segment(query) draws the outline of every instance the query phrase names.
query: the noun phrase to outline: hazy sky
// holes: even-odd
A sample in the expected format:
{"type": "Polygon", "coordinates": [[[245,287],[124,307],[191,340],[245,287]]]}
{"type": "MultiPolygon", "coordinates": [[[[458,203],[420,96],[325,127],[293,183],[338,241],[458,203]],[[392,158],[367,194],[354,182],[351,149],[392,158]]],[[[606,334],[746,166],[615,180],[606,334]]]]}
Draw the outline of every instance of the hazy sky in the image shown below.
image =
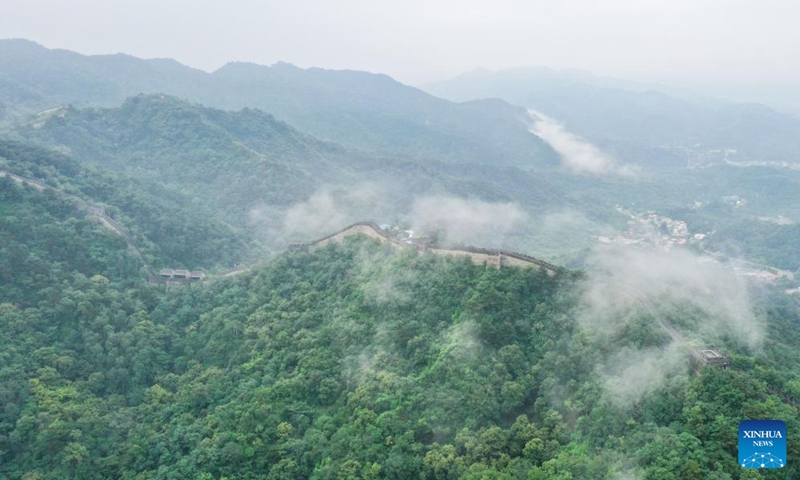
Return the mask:
{"type": "Polygon", "coordinates": [[[234,59],[269,64],[282,60],[302,66],[355,69],[386,73],[406,83],[416,84],[444,78],[481,66],[493,69],[521,66],[545,65],[557,68],[582,68],[604,75],[651,80],[688,80],[700,82],[760,83],[800,81],[800,35],[798,29],[800,2],[781,0],[411,0],[396,1],[366,0],[325,1],[321,0],[0,0],[0,38],[27,38],[48,46],[68,49],[88,54],[125,52],[140,57],[170,57],[203,70],[213,70],[234,59]]]}

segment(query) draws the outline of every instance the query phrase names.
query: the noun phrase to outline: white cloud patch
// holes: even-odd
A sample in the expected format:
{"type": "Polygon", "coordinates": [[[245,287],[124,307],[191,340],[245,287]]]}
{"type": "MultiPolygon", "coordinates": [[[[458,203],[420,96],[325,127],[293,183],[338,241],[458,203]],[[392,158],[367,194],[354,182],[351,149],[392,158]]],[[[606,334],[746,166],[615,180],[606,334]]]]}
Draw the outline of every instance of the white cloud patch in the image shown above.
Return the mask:
{"type": "Polygon", "coordinates": [[[704,257],[682,250],[665,251],[654,248],[628,248],[607,247],[598,249],[590,262],[589,271],[590,279],[586,286],[583,297],[587,315],[583,316],[585,321],[596,327],[617,327],[624,313],[635,309],[646,310],[658,316],[658,308],[664,304],[670,304],[690,307],[704,314],[702,323],[695,326],[695,334],[708,341],[719,340],[721,334],[727,335],[749,348],[758,348],[763,340],[760,324],[753,311],[746,280],[734,274],[731,270],[704,257]]]}
{"type": "Polygon", "coordinates": [[[288,208],[283,217],[283,228],[285,235],[301,237],[306,240],[334,232],[355,221],[362,219],[361,216],[366,215],[372,205],[378,197],[379,188],[372,184],[360,184],[362,185],[335,188],[330,186],[326,186],[319,189],[306,200],[295,204],[288,208]]]}
{"type": "Polygon", "coordinates": [[[664,348],[637,349],[625,348],[613,355],[607,362],[604,370],[601,374],[606,390],[618,405],[630,405],[662,389],[667,383],[670,376],[687,369],[689,349],[677,343],[673,342],[664,348]]]}
{"type": "Polygon", "coordinates": [[[482,345],[478,337],[476,324],[472,321],[465,321],[452,325],[443,335],[443,340],[441,344],[441,351],[447,353],[455,358],[463,360],[475,357],[482,350],[482,345]]]}
{"type": "Polygon", "coordinates": [[[558,153],[564,166],[575,173],[587,175],[613,175],[630,177],[635,175],[635,170],[632,166],[620,165],[615,159],[586,140],[566,130],[563,124],[537,111],[529,110],[529,115],[533,122],[529,131],[540,138],[558,153]]]}
{"type": "Polygon", "coordinates": [[[472,242],[487,245],[498,242],[504,236],[513,230],[526,219],[526,213],[515,203],[498,203],[447,196],[428,196],[416,200],[412,207],[411,220],[415,229],[428,232],[435,231],[444,231],[447,242],[472,242]]]}
{"type": "Polygon", "coordinates": [[[395,268],[374,276],[373,280],[360,284],[366,302],[380,306],[405,306],[413,303],[413,297],[411,291],[411,287],[417,280],[415,274],[411,271],[407,269],[399,269],[395,268]]]}
{"type": "Polygon", "coordinates": [[[582,308],[578,317],[583,328],[602,344],[609,338],[620,338],[640,330],[636,322],[644,322],[657,331],[667,333],[671,338],[666,345],[642,348],[628,347],[606,359],[606,365],[598,367],[598,371],[611,398],[623,405],[629,405],[658,390],[673,376],[687,371],[692,348],[708,345],[719,345],[724,340],[732,340],[752,351],[758,350],[763,342],[763,323],[755,313],[750,300],[749,283],[725,267],[706,258],[681,250],[664,251],[653,248],[639,249],[614,247],[599,248],[590,260],[582,294],[582,308]]]}

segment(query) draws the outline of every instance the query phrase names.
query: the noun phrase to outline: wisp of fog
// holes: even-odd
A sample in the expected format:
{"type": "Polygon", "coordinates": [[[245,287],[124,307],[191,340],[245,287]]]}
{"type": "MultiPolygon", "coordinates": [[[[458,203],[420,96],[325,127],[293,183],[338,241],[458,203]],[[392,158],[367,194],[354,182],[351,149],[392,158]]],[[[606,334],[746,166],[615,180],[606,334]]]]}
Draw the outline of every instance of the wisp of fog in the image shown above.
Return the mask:
{"type": "Polygon", "coordinates": [[[588,175],[614,175],[626,177],[632,177],[636,173],[633,167],[619,164],[614,158],[586,140],[566,130],[563,124],[540,112],[532,110],[527,110],[532,122],[529,131],[547,143],[559,156],[563,165],[574,173],[588,175]]]}
{"type": "Polygon", "coordinates": [[[732,341],[751,351],[759,349],[763,340],[762,324],[751,303],[750,286],[732,271],[708,258],[682,250],[666,250],[655,248],[625,248],[613,246],[597,249],[589,261],[588,274],[582,293],[582,307],[578,316],[579,323],[601,344],[608,338],[623,335],[634,322],[645,320],[654,329],[670,339],[664,344],[628,349],[613,355],[598,370],[612,398],[624,403],[635,402],[662,385],[669,376],[687,371],[691,348],[732,341]],[[682,324],[674,324],[679,317],[682,324]]]}

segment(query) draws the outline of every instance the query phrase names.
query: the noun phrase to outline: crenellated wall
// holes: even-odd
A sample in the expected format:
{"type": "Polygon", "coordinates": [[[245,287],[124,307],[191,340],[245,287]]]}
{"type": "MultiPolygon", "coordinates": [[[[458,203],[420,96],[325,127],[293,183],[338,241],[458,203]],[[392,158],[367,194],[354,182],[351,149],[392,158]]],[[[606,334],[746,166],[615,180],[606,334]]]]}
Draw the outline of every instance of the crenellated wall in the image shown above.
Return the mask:
{"type": "MultiPolygon", "coordinates": [[[[435,248],[429,248],[424,251],[439,255],[457,257],[469,257],[475,265],[481,265],[485,264],[490,267],[500,268],[502,264],[500,255],[493,255],[485,253],[479,253],[462,250],[435,248]]],[[[526,264],[523,266],[528,266],[531,264],[526,264]]]]}
{"type": "Polygon", "coordinates": [[[378,240],[384,244],[388,243],[397,248],[414,248],[409,245],[397,241],[387,236],[376,224],[369,222],[360,222],[349,226],[342,230],[333,234],[307,244],[309,251],[313,251],[326,245],[332,242],[337,242],[349,236],[357,234],[362,234],[378,240]]]}
{"type": "Polygon", "coordinates": [[[362,234],[380,241],[384,244],[388,243],[398,249],[405,249],[410,248],[418,250],[421,254],[427,252],[437,255],[442,255],[456,257],[468,257],[476,265],[485,265],[498,269],[502,266],[527,267],[536,267],[543,268],[553,273],[557,271],[559,267],[549,263],[521,253],[498,249],[484,249],[475,247],[463,246],[444,248],[424,248],[411,244],[400,242],[390,237],[374,222],[357,222],[337,232],[309,243],[292,245],[293,248],[304,248],[309,251],[313,251],[331,243],[340,241],[349,236],[353,235],[362,234]]]}

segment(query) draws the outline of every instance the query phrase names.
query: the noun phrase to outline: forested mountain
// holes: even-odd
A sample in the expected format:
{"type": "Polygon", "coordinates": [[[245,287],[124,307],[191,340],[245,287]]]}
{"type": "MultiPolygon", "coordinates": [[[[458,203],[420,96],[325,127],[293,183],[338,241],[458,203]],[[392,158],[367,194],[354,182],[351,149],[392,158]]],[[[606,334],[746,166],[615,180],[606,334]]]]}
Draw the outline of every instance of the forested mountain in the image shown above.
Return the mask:
{"type": "Polygon", "coordinates": [[[468,72],[454,78],[424,86],[425,90],[440,97],[459,102],[488,98],[496,98],[540,111],[563,122],[568,129],[595,140],[652,146],[699,148],[703,150],[726,149],[737,150],[735,161],[777,161],[798,162],[796,153],[800,147],[800,118],[779,113],[763,105],[737,103],[707,98],[682,92],[664,91],[666,87],[596,77],[586,72],[560,71],[544,68],[520,68],[493,72],[483,69],[468,72]]]}
{"type": "MultiPolygon", "coordinates": [[[[91,272],[72,263],[95,253],[93,247],[83,250],[76,248],[58,254],[59,260],[47,260],[49,253],[60,241],[67,242],[69,236],[85,230],[102,231],[106,237],[118,237],[112,243],[114,249],[125,245],[124,239],[85,219],[91,215],[86,205],[100,208],[124,226],[140,247],[147,263],[156,267],[164,266],[194,268],[230,267],[237,263],[255,260],[263,255],[262,249],[252,237],[224,220],[224,216],[197,205],[181,194],[155,183],[110,172],[97,166],[88,165],[58,152],[9,141],[0,141],[0,169],[41,183],[47,187],[41,190],[30,186],[22,186],[10,178],[2,178],[7,197],[3,203],[6,241],[4,248],[9,248],[2,262],[25,262],[40,257],[46,263],[69,261],[68,271],[75,270],[87,274],[91,272]],[[49,241],[46,234],[38,232],[50,232],[49,241]],[[43,246],[37,243],[51,241],[43,246]]],[[[6,263],[6,273],[28,279],[26,269],[6,263]]],[[[116,268],[107,257],[102,263],[101,274],[110,268],[116,268]]],[[[98,252],[103,257],[125,255],[121,252],[98,252]]],[[[129,258],[123,270],[132,274],[129,258]]]]}
{"type": "Polygon", "coordinates": [[[285,205],[310,195],[323,178],[334,182],[348,180],[359,167],[368,170],[381,167],[381,159],[356,152],[349,152],[337,145],[320,142],[257,110],[227,112],[208,108],[163,95],[132,97],[119,108],[78,110],[70,107],[40,116],[19,130],[20,134],[49,145],[68,149],[72,155],[119,171],[161,182],[172,189],[182,191],[199,202],[205,201],[228,216],[243,217],[256,200],[285,205]]]}
{"type": "MultiPolygon", "coordinates": [[[[0,418],[0,473],[11,478],[201,478],[206,479],[385,478],[610,479],[629,474],[648,479],[746,479],[735,458],[737,418],[784,418],[792,431],[797,428],[797,408],[766,390],[777,387],[797,395],[795,336],[798,306],[783,298],[766,312],[770,345],[755,361],[731,344],[735,367],[727,371],[708,369],[700,376],[691,375],[687,362],[669,380],[632,405],[619,404],[603,380],[603,366],[620,350],[658,354],[669,338],[654,326],[647,310],[631,310],[624,336],[609,338],[576,322],[580,278],[565,272],[552,277],[540,270],[491,269],[445,258],[393,253],[371,240],[355,238],[310,254],[295,251],[245,275],[205,286],[193,285],[164,297],[145,285],[128,291],[100,279],[78,276],[68,284],[53,284],[48,295],[26,311],[13,304],[0,304],[4,352],[0,378],[5,406],[0,418]]],[[[674,304],[668,315],[692,330],[705,320],[674,304]]],[[[791,464],[768,478],[793,476],[798,466],[791,464]]],[[[790,456],[800,453],[794,436],[789,438],[790,456]]]]}
{"type": "MultiPolygon", "coordinates": [[[[120,108],[81,108],[67,107],[38,114],[15,128],[13,133],[23,141],[38,143],[141,180],[158,184],[218,213],[238,227],[255,229],[259,238],[279,251],[295,237],[283,227],[292,208],[308,202],[321,213],[340,219],[338,224],[323,223],[322,228],[314,228],[314,218],[307,219],[306,234],[319,236],[363,218],[390,221],[409,219],[415,200],[433,196],[454,196],[496,202],[521,202],[537,217],[566,208],[589,210],[588,216],[609,217],[610,207],[592,208],[610,191],[630,182],[624,178],[590,182],[572,177],[553,166],[526,168],[458,163],[433,159],[424,160],[350,149],[310,137],[258,110],[246,109],[236,112],[213,109],[165,95],[142,95],[126,100],[120,108]],[[569,195],[563,192],[577,182],[584,184],[583,191],[569,195]]],[[[504,240],[495,234],[494,245],[529,249],[530,234],[543,232],[534,226],[509,232],[514,238],[504,240]]],[[[585,237],[573,243],[585,244],[585,237]]]]}
{"type": "Polygon", "coordinates": [[[546,257],[568,256],[596,242],[594,236],[608,234],[623,227],[625,219],[617,214],[614,206],[636,204],[640,210],[656,210],[687,221],[694,232],[717,233],[708,239],[721,251],[794,271],[800,266],[792,251],[793,227],[761,220],[767,217],[800,218],[800,173],[760,167],[744,169],[718,166],[695,170],[642,169],[635,177],[575,175],[558,166],[508,167],[410,159],[390,154],[368,153],[317,140],[258,110],[222,111],[163,95],[144,95],[130,98],[117,108],[64,108],[38,114],[15,128],[14,133],[20,140],[42,144],[150,184],[155,184],[212,212],[278,252],[297,237],[311,239],[363,219],[414,221],[414,203],[432,197],[452,197],[518,204],[526,213],[527,222],[511,225],[501,234],[490,232],[473,239],[481,244],[515,249],[546,257]],[[755,223],[760,233],[775,240],[763,243],[734,232],[752,229],[755,223]],[[730,207],[720,200],[730,195],[748,199],[746,204],[730,207]],[[298,207],[308,218],[295,230],[285,228],[296,221],[298,207]],[[698,211],[697,203],[710,206],[698,211]]]}
{"type": "Polygon", "coordinates": [[[207,76],[204,72],[186,67],[172,60],[142,60],[126,55],[115,55],[88,57],[65,50],[49,50],[33,42],[20,40],[0,40],[0,99],[15,111],[22,112],[38,111],[70,103],[83,106],[92,105],[117,105],[130,96],[145,92],[194,92],[191,87],[207,76]]]}
{"type": "Polygon", "coordinates": [[[167,60],[142,60],[123,55],[89,56],[48,49],[24,40],[0,43],[0,239],[0,479],[249,480],[260,479],[739,480],[800,477],[800,442],[791,434],[786,468],[754,476],[736,463],[737,424],[745,418],[785,419],[791,433],[800,427],[800,298],[772,285],[756,284],[735,275],[726,254],[794,271],[800,269],[796,241],[800,216],[800,171],[767,166],[689,165],[682,152],[660,148],[660,142],[700,141],[740,134],[743,152],[775,134],[775,159],[795,127],[769,110],[624,89],[577,74],[529,85],[529,72],[475,74],[460,84],[461,93],[507,91],[509,100],[544,110],[597,144],[557,129],[552,151],[531,128],[525,109],[495,99],[453,104],[373,73],[235,63],[210,74],[167,60]],[[395,224],[409,242],[428,233],[451,242],[518,250],[572,269],[498,268],[388,245],[355,235],[315,250],[287,244],[323,236],[364,218],[395,224]],[[146,266],[207,270],[208,280],[180,286],[149,282],[146,266]],[[712,344],[731,358],[728,370],[690,363],[699,348],[712,344]],[[569,161],[597,160],[608,161],[607,169],[575,171],[569,161]],[[685,131],[669,126],[716,121],[719,131],[685,131]],[[104,215],[125,227],[142,254],[105,222],[104,215]],[[242,262],[250,266],[235,275],[221,275],[242,262]]]}
{"type": "Polygon", "coordinates": [[[270,113],[309,134],[350,147],[396,153],[417,158],[435,158],[458,162],[516,165],[554,163],[555,157],[546,145],[527,131],[527,119],[524,109],[499,101],[483,101],[455,104],[429,95],[415,88],[403,85],[386,76],[353,71],[332,71],[320,69],[301,69],[282,62],[271,67],[238,63],[230,64],[211,74],[186,67],[171,60],[143,60],[125,55],[85,56],[63,50],[50,50],[32,42],[21,40],[0,40],[0,102],[7,102],[11,111],[28,112],[46,109],[69,103],[78,106],[117,106],[129,97],[144,93],[166,93],[213,107],[229,109],[257,108],[270,113]]]}
{"type": "Polygon", "coordinates": [[[249,64],[231,64],[210,75],[167,60],[146,61],[123,55],[87,57],[70,52],[49,50],[27,41],[0,41],[5,110],[20,113],[61,104],[122,106],[110,108],[60,107],[25,119],[25,127],[15,127],[19,139],[67,149],[72,154],[178,192],[232,222],[279,251],[288,241],[320,235],[364,217],[389,221],[408,216],[417,198],[434,195],[453,195],[497,202],[519,202],[531,220],[503,237],[484,236],[479,240],[548,257],[574,254],[596,242],[596,237],[621,229],[622,220],[613,212],[616,205],[637,205],[638,209],[679,213],[695,232],[714,233],[713,246],[727,253],[795,271],[800,264],[789,253],[796,239],[791,226],[761,222],[761,218],[784,217],[796,222],[800,208],[793,172],[752,174],[715,165],[688,172],[683,167],[709,155],[705,152],[715,144],[664,150],[661,146],[698,140],[697,131],[707,136],[722,128],[739,141],[749,141],[754,111],[763,121],[751,130],[771,145],[757,150],[763,153],[794,147],[773,136],[792,136],[790,125],[763,108],[727,105],[697,98],[678,98],[577,73],[566,74],[526,70],[468,75],[451,84],[459,99],[504,93],[507,99],[522,104],[535,97],[537,107],[565,122],[568,128],[598,140],[597,145],[623,165],[641,167],[637,178],[587,178],[567,172],[554,162],[555,156],[528,128],[515,107],[492,101],[453,105],[380,75],[297,68],[287,64],[265,67],[249,64]],[[298,232],[286,231],[287,212],[303,203],[340,197],[365,188],[372,192],[370,201],[346,201],[327,215],[334,220],[315,227],[311,221],[298,232]],[[747,198],[747,205],[721,216],[692,210],[694,204],[716,204],[724,196],[747,198]],[[754,228],[770,241],[761,243],[734,233],[754,228]],[[252,109],[236,112],[211,109],[215,105],[227,108],[259,107],[269,114],[252,109]],[[345,147],[315,139],[309,133],[340,141],[345,147]],[[144,90],[161,93],[125,99],[144,90]],[[715,128],[694,124],[708,119],[715,128]],[[179,98],[194,98],[206,107],[179,98]]]}

